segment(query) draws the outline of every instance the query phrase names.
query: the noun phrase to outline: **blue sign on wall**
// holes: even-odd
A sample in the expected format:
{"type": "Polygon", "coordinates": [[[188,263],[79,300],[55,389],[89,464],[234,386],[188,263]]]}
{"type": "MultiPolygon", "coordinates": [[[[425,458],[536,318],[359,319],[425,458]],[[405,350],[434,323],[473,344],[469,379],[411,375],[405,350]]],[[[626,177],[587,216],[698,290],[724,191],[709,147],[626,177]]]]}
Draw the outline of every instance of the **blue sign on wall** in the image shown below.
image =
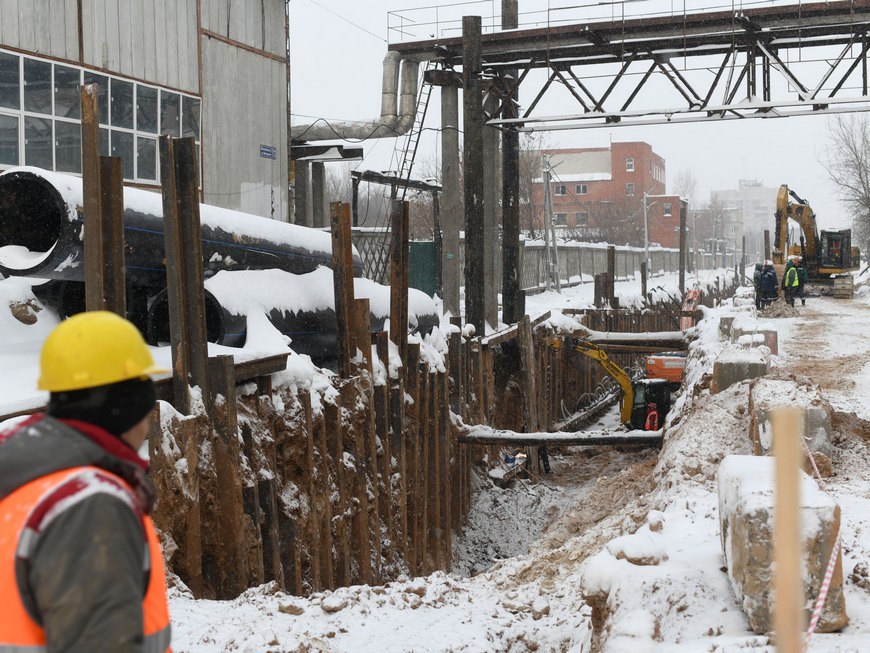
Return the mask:
{"type": "Polygon", "coordinates": [[[270,146],[261,144],[260,147],[260,157],[275,160],[276,158],[276,149],[274,146],[270,146]]]}

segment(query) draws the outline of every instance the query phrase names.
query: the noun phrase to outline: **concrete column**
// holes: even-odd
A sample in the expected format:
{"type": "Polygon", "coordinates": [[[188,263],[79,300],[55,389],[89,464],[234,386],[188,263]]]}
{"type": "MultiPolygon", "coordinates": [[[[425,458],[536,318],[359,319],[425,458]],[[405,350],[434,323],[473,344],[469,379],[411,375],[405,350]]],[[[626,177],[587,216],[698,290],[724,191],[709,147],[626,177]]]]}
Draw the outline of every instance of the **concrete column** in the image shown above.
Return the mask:
{"type": "Polygon", "coordinates": [[[295,210],[294,223],[306,226],[312,226],[312,210],[310,180],[311,175],[310,162],[298,160],[295,163],[295,210]]]}
{"type": "Polygon", "coordinates": [[[441,110],[442,130],[441,134],[443,203],[441,218],[443,242],[442,259],[442,277],[444,310],[449,311],[457,318],[460,314],[460,243],[459,234],[462,227],[463,215],[459,169],[458,88],[454,86],[441,86],[441,110]]]}
{"type": "MultiPolygon", "coordinates": [[[[498,173],[500,132],[496,128],[483,126],[483,133],[484,218],[483,256],[484,278],[484,317],[487,323],[495,329],[498,324],[498,260],[501,251],[498,226],[501,220],[501,209],[500,205],[501,187],[498,173]]],[[[494,116],[499,104],[495,96],[490,96],[484,108],[486,116],[494,116]]]]}
{"type": "Polygon", "coordinates": [[[311,165],[311,201],[313,221],[313,227],[320,228],[330,226],[326,195],[326,181],[325,164],[322,162],[313,162],[311,165]]]}

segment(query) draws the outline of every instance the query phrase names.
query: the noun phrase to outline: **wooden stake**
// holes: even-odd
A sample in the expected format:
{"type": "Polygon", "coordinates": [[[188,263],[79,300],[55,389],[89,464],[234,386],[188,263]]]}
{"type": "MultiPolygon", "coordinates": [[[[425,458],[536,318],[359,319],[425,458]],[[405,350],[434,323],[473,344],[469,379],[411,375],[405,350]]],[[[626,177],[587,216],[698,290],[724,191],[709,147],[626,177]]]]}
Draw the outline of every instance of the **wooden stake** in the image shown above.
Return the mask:
{"type": "Polygon", "coordinates": [[[802,462],[802,451],[800,443],[803,433],[803,410],[791,408],[779,408],[770,413],[773,435],[773,453],[775,457],[776,477],[776,493],[774,527],[774,621],[777,653],[800,653],[805,620],[803,610],[803,585],[801,568],[800,489],[800,470],[802,462]]]}

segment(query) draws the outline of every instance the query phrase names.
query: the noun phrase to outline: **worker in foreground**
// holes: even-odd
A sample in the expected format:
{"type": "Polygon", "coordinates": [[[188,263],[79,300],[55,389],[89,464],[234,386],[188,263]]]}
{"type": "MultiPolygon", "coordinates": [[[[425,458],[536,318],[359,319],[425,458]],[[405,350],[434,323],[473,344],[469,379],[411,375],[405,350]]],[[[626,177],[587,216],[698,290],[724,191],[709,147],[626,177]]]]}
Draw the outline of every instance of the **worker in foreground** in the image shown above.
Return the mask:
{"type": "Polygon", "coordinates": [[[0,651],[67,651],[160,652],[169,650],[170,627],[162,552],[149,514],[156,500],[155,489],[146,476],[148,465],[137,453],[151,430],[149,417],[156,402],[155,390],[149,375],[166,371],[158,368],[136,326],[112,313],[98,311],[79,314],[59,324],[45,341],[41,354],[38,388],[50,392],[46,415],[35,414],[0,435],[0,587],[4,607],[0,619],[0,651]]]}

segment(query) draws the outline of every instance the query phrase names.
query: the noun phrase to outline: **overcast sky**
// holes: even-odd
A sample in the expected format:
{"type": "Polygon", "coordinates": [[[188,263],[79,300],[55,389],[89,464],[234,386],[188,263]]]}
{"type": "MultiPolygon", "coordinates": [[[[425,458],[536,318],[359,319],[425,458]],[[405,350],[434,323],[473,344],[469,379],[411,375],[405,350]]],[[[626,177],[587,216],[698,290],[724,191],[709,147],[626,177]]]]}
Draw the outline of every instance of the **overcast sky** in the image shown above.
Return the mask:
{"type": "MultiPolygon", "coordinates": [[[[767,119],[549,132],[546,138],[550,147],[606,146],[610,141],[647,141],[666,161],[669,193],[680,170],[691,169],[700,184],[696,205],[706,204],[711,190],[736,187],[739,179],[757,180],[772,188],[786,183],[812,205],[822,227],[846,228],[851,225],[821,162],[828,145],[828,116],[814,116],[803,118],[767,119]]],[[[410,25],[409,19],[422,24],[436,19],[433,0],[290,0],[292,92],[291,104],[294,124],[309,123],[316,117],[331,120],[370,120],[379,116],[383,56],[387,53],[387,40],[399,41],[399,33],[387,26],[410,25]]],[[[450,18],[463,15],[482,15],[485,31],[487,23],[499,22],[501,0],[486,1],[438,8],[438,27],[422,26],[424,30],[455,36],[450,18]]],[[[436,164],[440,103],[435,89],[420,148],[424,166],[436,164]]],[[[559,5],[579,5],[578,1],[519,0],[520,22],[560,17],[559,5]]],[[[396,139],[381,139],[365,143],[366,158],[359,165],[360,169],[389,170],[396,139]]],[[[624,5],[627,14],[652,8],[683,12],[683,0],[651,0],[624,5]]],[[[545,114],[576,113],[578,104],[551,104],[545,114]]],[[[685,1],[686,11],[723,4],[725,0],[685,1]]],[[[576,11],[620,12],[623,7],[595,3],[576,11]]],[[[521,92],[520,103],[528,105],[539,87],[521,92]]],[[[770,6],[773,2],[753,2],[752,6],[770,6]]],[[[773,228],[773,216],[764,228],[773,228]]]]}

